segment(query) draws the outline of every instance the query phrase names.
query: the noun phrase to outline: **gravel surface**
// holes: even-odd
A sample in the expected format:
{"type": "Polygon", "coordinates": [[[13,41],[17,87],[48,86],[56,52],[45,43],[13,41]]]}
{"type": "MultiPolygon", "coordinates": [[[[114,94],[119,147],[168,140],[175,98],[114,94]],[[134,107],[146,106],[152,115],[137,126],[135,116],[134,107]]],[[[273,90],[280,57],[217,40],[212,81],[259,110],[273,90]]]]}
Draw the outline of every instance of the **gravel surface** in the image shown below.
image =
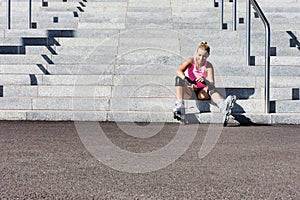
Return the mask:
{"type": "MultiPolygon", "coordinates": [[[[212,150],[205,158],[200,159],[198,153],[203,142],[210,125],[206,124],[199,125],[195,137],[183,155],[169,165],[156,171],[145,173],[130,173],[123,171],[117,171],[98,160],[86,149],[77,132],[74,122],[39,122],[17,121],[0,121],[0,140],[0,199],[7,199],[300,199],[300,125],[248,126],[232,126],[223,128],[220,137],[212,150]]],[[[162,149],[174,139],[181,125],[169,123],[161,124],[151,124],[155,126],[162,126],[161,130],[151,137],[145,138],[130,136],[120,129],[116,122],[101,122],[100,125],[102,129],[113,144],[126,151],[138,154],[149,153],[162,149]]],[[[149,124],[145,123],[127,125],[140,128],[146,130],[149,124]]]]}

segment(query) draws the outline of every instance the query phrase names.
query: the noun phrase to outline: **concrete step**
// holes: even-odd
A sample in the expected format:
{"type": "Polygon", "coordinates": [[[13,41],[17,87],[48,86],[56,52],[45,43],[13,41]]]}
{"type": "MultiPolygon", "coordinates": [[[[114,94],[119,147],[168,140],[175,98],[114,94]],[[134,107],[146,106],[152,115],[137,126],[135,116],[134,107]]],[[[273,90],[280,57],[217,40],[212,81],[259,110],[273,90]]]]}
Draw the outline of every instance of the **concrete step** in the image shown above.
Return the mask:
{"type": "Polygon", "coordinates": [[[57,53],[54,48],[54,47],[38,46],[26,46],[25,49],[26,55],[46,55],[57,54],[57,53]]]}
{"type": "MultiPolygon", "coordinates": [[[[273,57],[273,55],[270,60],[270,64],[273,66],[299,66],[300,57],[288,56],[277,56],[273,57]]],[[[264,65],[264,56],[257,56],[256,55],[255,60],[256,65],[264,65]]]]}
{"type": "MultiPolygon", "coordinates": [[[[167,72],[176,70],[174,66],[168,66],[162,71],[152,69],[155,73],[150,74],[151,69],[149,67],[148,69],[142,66],[138,67],[134,67],[128,66],[133,70],[129,70],[123,66],[112,66],[108,69],[106,66],[100,67],[96,65],[94,66],[81,66],[73,69],[71,66],[67,68],[60,66],[40,66],[30,66],[30,69],[23,68],[17,73],[25,75],[18,76],[18,82],[14,82],[15,75],[9,76],[11,75],[2,74],[2,85],[17,84],[25,84],[29,85],[34,83],[31,82],[36,82],[35,84],[51,84],[55,85],[60,84],[64,85],[75,84],[96,84],[90,81],[93,80],[102,80],[103,76],[101,78],[95,75],[89,76],[76,76],[72,75],[66,76],[47,76],[49,75],[35,77],[36,81],[32,80],[30,76],[24,73],[40,75],[49,73],[52,74],[52,68],[59,70],[62,69],[60,73],[58,72],[55,74],[73,74],[76,70],[76,74],[96,74],[90,70],[94,69],[97,70],[99,75],[107,73],[108,77],[104,78],[105,82],[101,82],[101,84],[107,84],[107,78],[111,79],[112,77],[108,75],[114,72],[122,75],[114,77],[114,82],[119,85],[142,85],[144,80],[149,79],[153,80],[154,75],[156,78],[159,71],[165,74],[167,76],[155,79],[152,84],[173,85],[173,75],[167,72]],[[147,75],[140,75],[141,72],[150,73],[147,75]],[[160,79],[169,81],[163,82],[162,83],[160,79]],[[67,71],[72,68],[74,71],[67,71]]],[[[244,87],[249,88],[264,87],[264,82],[263,73],[260,72],[263,70],[260,66],[255,67],[245,68],[241,70],[237,70],[233,67],[229,70],[224,70],[224,68],[216,68],[215,72],[218,87],[244,87]],[[245,72],[252,77],[241,81],[237,81],[239,76],[245,75],[245,72]],[[228,75],[225,78],[224,75],[228,75]]],[[[295,88],[300,87],[300,82],[298,79],[299,67],[288,68],[279,66],[271,69],[272,74],[271,79],[271,87],[281,87],[279,88],[291,87],[295,88]],[[288,81],[294,74],[293,82],[288,81]]],[[[3,73],[14,73],[10,71],[14,66],[10,70],[9,66],[3,66],[2,69],[3,73]]]]}
{"type": "MultiPolygon", "coordinates": [[[[191,4],[184,2],[183,3],[173,6],[173,3],[172,6],[172,12],[176,13],[185,12],[201,12],[201,9],[198,8],[203,5],[198,2],[193,3],[189,3],[191,4]]],[[[217,11],[214,7],[207,5],[209,6],[204,6],[202,11],[205,12],[217,13],[217,11]]],[[[210,2],[210,4],[213,4],[213,2],[210,2]]]]}
{"type": "Polygon", "coordinates": [[[2,97],[7,98],[14,98],[12,99],[19,98],[26,98],[33,97],[37,98],[38,96],[38,86],[32,85],[7,85],[3,86],[3,92],[2,97]]]}
{"type": "Polygon", "coordinates": [[[108,99],[106,98],[77,98],[71,97],[73,98],[40,98],[32,99],[32,106],[33,110],[66,110],[73,111],[71,110],[78,111],[103,111],[108,110],[108,99]]]}
{"type": "Polygon", "coordinates": [[[57,3],[54,2],[50,4],[48,2],[48,7],[42,7],[42,12],[68,12],[73,13],[74,11],[79,12],[83,12],[87,9],[84,7],[80,6],[80,4],[74,3],[72,5],[68,5],[64,4],[66,2],[57,3]]]}
{"type": "Polygon", "coordinates": [[[46,110],[39,111],[29,110],[1,110],[0,115],[0,119],[3,120],[43,120],[52,121],[55,119],[59,121],[84,121],[85,119],[89,119],[92,121],[106,121],[107,119],[107,111],[64,111],[58,110],[60,111],[46,110]]]}
{"type": "MultiPolygon", "coordinates": [[[[147,75],[115,75],[114,78],[114,84],[117,85],[127,86],[142,85],[144,84],[145,80],[147,80],[147,84],[161,85],[166,86],[170,85],[170,86],[174,85],[174,76],[170,76],[163,75],[159,76],[147,75]]],[[[261,76],[248,76],[241,79],[240,76],[215,76],[216,81],[215,85],[218,87],[241,88],[259,88],[264,87],[264,75],[262,72],[261,76]]],[[[290,82],[290,76],[271,76],[271,87],[280,88],[284,88],[288,87],[295,88],[300,87],[300,80],[298,76],[293,77],[293,82],[290,82]]]]}
{"type": "Polygon", "coordinates": [[[69,28],[72,28],[73,24],[78,22],[78,18],[73,16],[73,13],[68,13],[68,15],[67,16],[64,12],[61,16],[61,14],[56,14],[44,16],[33,16],[33,20],[31,20],[37,23],[37,25],[38,25],[43,28],[44,27],[46,27],[52,24],[60,24],[67,23],[65,24],[71,23],[69,28]]]}
{"type": "Polygon", "coordinates": [[[128,12],[127,14],[126,21],[126,25],[131,24],[165,24],[172,23],[172,18],[171,11],[167,12],[161,13],[154,13],[136,12],[128,12]]]}
{"type": "MultiPolygon", "coordinates": [[[[272,24],[270,25],[271,29],[271,32],[280,31],[286,31],[288,30],[299,31],[299,24],[295,24],[293,23],[289,24],[283,23],[285,24],[272,24]]],[[[265,30],[264,27],[263,23],[258,21],[258,22],[252,24],[252,30],[263,31],[265,30]]],[[[246,25],[244,24],[240,24],[237,29],[240,31],[246,31],[246,25]]]]}
{"type": "Polygon", "coordinates": [[[66,47],[73,46],[71,47],[90,46],[98,47],[107,46],[118,46],[118,39],[119,41],[118,35],[113,35],[112,37],[106,38],[108,37],[100,38],[77,38],[79,37],[73,38],[57,38],[57,40],[60,45],[61,46],[66,47]]]}
{"type": "MultiPolygon", "coordinates": [[[[101,75],[102,74],[127,75],[167,75],[174,76],[179,65],[158,65],[154,64],[138,65],[108,65],[90,64],[58,65],[52,64],[54,65],[48,65],[49,72],[52,74],[60,73],[64,74],[64,73],[72,75],[73,74],[97,74],[101,75]]],[[[253,76],[261,75],[261,72],[263,68],[262,66],[244,66],[239,68],[232,66],[215,66],[215,74],[219,75],[218,74],[226,76],[230,75],[233,76],[238,76],[242,75],[253,76]]],[[[299,73],[299,67],[288,67],[290,68],[285,67],[277,66],[272,68],[273,69],[272,74],[277,75],[291,75],[292,72],[296,77],[299,73]]]]}
{"type": "MultiPolygon", "coordinates": [[[[91,98],[90,103],[83,105],[74,105],[72,108],[72,101],[78,100],[78,104],[80,99],[76,98],[39,98],[37,99],[33,99],[33,105],[37,110],[42,109],[65,110],[71,110],[77,106],[81,108],[77,110],[101,110],[101,108],[95,109],[92,107],[96,106],[92,103],[100,103],[96,101],[102,100],[104,104],[102,110],[106,110],[118,112],[144,112],[172,112],[175,103],[174,98],[111,98],[109,102],[109,109],[108,106],[108,100],[95,98],[91,98]],[[60,106],[55,107],[55,103],[58,103],[60,101],[60,106]]],[[[235,113],[258,113],[264,110],[264,105],[262,100],[250,99],[252,100],[238,100],[236,106],[233,111],[235,113]]],[[[210,104],[209,101],[195,103],[194,101],[190,101],[186,103],[187,113],[200,112],[198,108],[203,109],[202,112],[206,112],[218,113],[220,112],[219,108],[215,106],[210,104]],[[200,104],[209,104],[209,110],[204,109],[204,105],[200,104]]]]}
{"type": "Polygon", "coordinates": [[[23,86],[35,85],[39,83],[42,78],[42,75],[38,75],[22,74],[0,74],[1,79],[0,81],[0,85],[6,85],[4,86],[10,85],[14,86],[15,85],[25,85],[23,86]]]}
{"type": "MultiPolygon", "coordinates": [[[[47,19],[43,21],[40,21],[36,22],[36,27],[40,29],[72,29],[77,28],[78,24],[78,23],[76,20],[72,22],[70,20],[69,24],[70,23],[68,26],[68,20],[60,20],[64,22],[62,23],[54,23],[52,17],[51,19],[47,19]]],[[[16,22],[11,22],[11,29],[18,30],[30,29],[27,21],[20,21],[16,22]]],[[[3,24],[1,28],[2,29],[6,29],[7,27],[6,23],[5,25],[3,24]]]]}
{"type": "Polygon", "coordinates": [[[83,17],[79,18],[79,22],[82,23],[125,23],[126,18],[125,13],[115,13],[113,14],[97,14],[96,16],[88,17],[83,17]]]}
{"type": "MultiPolygon", "coordinates": [[[[86,38],[58,38],[57,40],[60,44],[61,47],[56,48],[65,48],[72,45],[80,47],[93,46],[120,46],[121,49],[135,48],[150,47],[174,47],[178,48],[179,43],[184,49],[188,44],[189,46],[185,48],[192,48],[193,52],[195,47],[199,41],[194,41],[190,38],[184,35],[183,35],[178,38],[176,32],[170,32],[166,31],[162,31],[166,35],[171,35],[167,38],[163,37],[159,38],[159,37],[155,38],[154,36],[150,39],[147,35],[140,38],[137,34],[137,37],[133,39],[130,35],[135,33],[131,31],[127,33],[120,33],[120,35],[113,35],[109,38],[92,38],[94,39],[86,38]],[[118,42],[120,37],[120,43],[118,42]]],[[[223,47],[225,42],[220,39],[208,41],[211,46],[215,48],[223,47]]],[[[239,47],[243,44],[241,42],[232,40],[230,40],[225,43],[231,43],[233,47],[239,47]]]]}
{"type": "Polygon", "coordinates": [[[107,2],[87,2],[85,7],[83,9],[85,13],[110,13],[114,12],[125,13],[127,9],[127,2],[111,2],[105,1],[107,2]]]}
{"type": "Polygon", "coordinates": [[[299,24],[300,15],[299,17],[290,18],[286,18],[278,16],[276,16],[272,15],[274,16],[269,16],[270,25],[271,24],[280,24],[285,25],[283,24],[295,25],[295,27],[300,27],[296,25],[300,25],[299,24]]]}
{"type": "MultiPolygon", "coordinates": [[[[173,49],[173,51],[164,47],[164,49],[157,47],[136,47],[128,48],[128,52],[122,52],[122,51],[126,51],[126,47],[119,49],[121,49],[121,54],[116,56],[113,52],[106,54],[108,55],[102,54],[97,51],[98,46],[93,52],[89,52],[85,55],[62,55],[64,54],[56,55],[51,55],[48,61],[41,59],[41,56],[35,56],[25,55],[27,56],[19,55],[16,57],[19,58],[15,60],[10,56],[0,56],[0,64],[10,64],[8,63],[17,64],[21,62],[19,61],[29,64],[37,62],[29,59],[38,58],[42,63],[57,64],[85,64],[89,63],[94,64],[96,63],[101,64],[106,64],[111,65],[115,63],[121,65],[142,65],[146,63],[151,65],[155,64],[172,65],[178,65],[184,61],[188,57],[181,57],[179,50],[173,49]]],[[[242,60],[243,55],[233,56],[228,56],[227,55],[228,59],[224,59],[221,55],[211,55],[209,60],[216,66],[228,66],[232,65],[237,66],[244,66],[246,63],[246,56],[242,60]]],[[[298,57],[288,56],[272,56],[269,63],[273,66],[299,66],[299,61],[298,57]]],[[[265,61],[265,56],[255,56],[255,65],[259,66],[264,65],[265,61]]],[[[191,55],[192,51],[188,54],[191,55]]],[[[82,54],[81,52],[78,54],[82,54]]]]}
{"type": "Polygon", "coordinates": [[[288,100],[282,101],[284,100],[278,101],[276,101],[275,104],[275,112],[278,113],[299,113],[300,111],[300,101],[299,99],[297,100],[288,100]]]}
{"type": "Polygon", "coordinates": [[[220,26],[219,23],[196,23],[198,22],[192,23],[183,23],[177,22],[179,23],[174,22],[174,29],[193,29],[191,30],[196,29],[198,30],[202,28],[200,27],[206,27],[206,29],[212,29],[214,30],[219,29],[220,26]]]}
{"type": "MultiPolygon", "coordinates": [[[[164,116],[163,113],[166,114],[172,110],[171,101],[166,100],[162,103],[155,99],[150,99],[148,103],[141,100],[135,99],[128,99],[124,101],[117,99],[112,99],[111,102],[110,113],[114,114],[115,119],[113,120],[120,121],[126,120],[133,121],[140,120],[130,118],[139,114],[143,121],[149,121],[149,117],[156,116],[158,112],[164,116]],[[150,115],[147,120],[144,119],[145,115],[150,115]],[[119,115],[127,113],[128,117],[122,116],[119,115]],[[124,106],[118,106],[122,104],[124,106]]],[[[208,101],[203,102],[188,101],[186,104],[186,112],[190,115],[196,115],[199,117],[210,115],[215,118],[216,117],[222,117],[222,115],[217,107],[212,105],[208,101]]],[[[246,114],[255,116],[256,115],[264,116],[262,112],[264,109],[264,102],[260,100],[255,101],[243,100],[238,100],[234,108],[233,112],[233,116],[237,116],[246,114]]],[[[214,121],[208,117],[206,123],[221,123],[222,119],[214,121]]],[[[164,122],[168,121],[169,123],[171,115],[167,119],[163,118],[164,122]]],[[[293,101],[297,104],[300,101],[293,101]]],[[[275,116],[282,113],[276,113],[275,116]]],[[[275,109],[278,109],[277,105],[275,109]]]]}
{"type": "Polygon", "coordinates": [[[0,37],[0,46],[18,46],[22,45],[22,41],[21,38],[17,37],[13,37],[7,38],[0,37]]]}
{"type": "Polygon", "coordinates": [[[83,28],[79,28],[81,29],[76,29],[75,36],[79,38],[106,38],[117,37],[119,34],[120,30],[116,29],[117,30],[107,29],[95,29],[89,28],[85,29],[83,28]]]}
{"type": "MultiPolygon", "coordinates": [[[[284,87],[278,88],[270,88],[270,99],[273,101],[291,100],[299,100],[299,88],[296,86],[295,88],[289,87],[291,88],[286,87],[285,89],[284,87]]],[[[262,94],[264,94],[263,90],[262,92],[261,90],[262,94]]]]}
{"type": "Polygon", "coordinates": [[[91,85],[89,86],[102,85],[100,86],[112,85],[113,78],[112,75],[88,75],[90,76],[84,75],[55,75],[35,74],[0,74],[1,79],[0,81],[0,85],[22,85],[26,86],[30,85],[59,86],[86,86],[91,85]]]}
{"type": "MultiPolygon", "coordinates": [[[[175,99],[175,86],[155,84],[151,84],[140,86],[113,86],[100,84],[90,85],[55,85],[55,83],[50,85],[42,85],[42,83],[37,85],[22,84],[18,85],[3,85],[3,95],[5,98],[20,97],[32,97],[45,98],[43,97],[62,98],[70,97],[79,98],[96,98],[101,97],[110,98],[110,97],[118,99],[123,98],[131,99],[131,101],[135,101],[135,99],[145,100],[150,98],[162,98],[175,99]]],[[[218,90],[222,96],[226,96],[230,94],[235,95],[241,100],[258,100],[263,99],[264,89],[262,88],[239,88],[218,88],[218,90]]],[[[270,88],[270,96],[272,101],[293,100],[299,100],[299,88],[270,88]]]]}
{"type": "Polygon", "coordinates": [[[268,13],[272,12],[273,13],[299,13],[300,3],[298,2],[294,2],[296,3],[289,3],[289,6],[288,7],[278,6],[278,5],[273,7],[269,6],[273,4],[269,4],[263,8],[264,12],[268,13]]]}
{"type": "MultiPolygon", "coordinates": [[[[214,66],[215,75],[222,76],[263,76],[264,72],[264,66],[231,66],[218,65],[214,66]]],[[[283,76],[289,76],[293,77],[294,76],[296,77],[300,75],[300,66],[271,66],[271,75],[272,77],[283,76]]]]}
{"type": "Polygon", "coordinates": [[[296,0],[285,0],[287,1],[281,0],[273,0],[275,1],[267,0],[261,0],[260,2],[267,5],[271,6],[282,5],[284,7],[288,7],[289,3],[294,3],[298,1],[296,0]],[[274,4],[271,3],[276,3],[274,4]]]}
{"type": "MultiPolygon", "coordinates": [[[[286,47],[278,46],[280,47],[275,47],[276,48],[276,52],[275,50],[277,56],[291,57],[298,57],[300,56],[300,52],[298,48],[296,47],[290,48],[292,47],[286,47]]],[[[260,56],[265,55],[265,50],[260,47],[254,47],[257,45],[252,45],[251,48],[251,56],[260,56]]],[[[272,47],[273,49],[274,47],[274,46],[272,47]]],[[[271,51],[273,52],[272,49],[271,51]]]]}
{"type": "Polygon", "coordinates": [[[4,30],[3,31],[4,37],[9,38],[13,38],[30,37],[47,37],[47,35],[48,31],[45,29],[22,29],[24,30],[16,29],[6,29],[4,30]]]}
{"type": "MultiPolygon", "coordinates": [[[[260,99],[238,99],[235,104],[234,109],[233,107],[232,113],[236,114],[247,113],[259,113],[264,111],[264,100],[260,99]]],[[[221,111],[218,107],[209,100],[203,101],[199,101],[187,100],[186,102],[185,100],[186,106],[186,113],[208,113],[206,112],[215,113],[220,113],[221,111]]],[[[228,94],[224,96],[224,97],[228,96],[228,94]]]]}
{"type": "Polygon", "coordinates": [[[18,64],[14,65],[11,64],[7,65],[0,65],[0,74],[19,74],[27,75],[30,74],[44,74],[44,73],[41,68],[41,66],[39,67],[38,65],[34,64],[28,64],[26,65],[22,64],[18,64]]]}
{"type": "MultiPolygon", "coordinates": [[[[14,117],[18,119],[19,118],[29,120],[42,120],[53,121],[53,119],[55,119],[59,121],[86,121],[84,120],[88,119],[91,121],[107,121],[107,117],[108,113],[107,111],[66,111],[56,110],[58,111],[52,110],[30,110],[25,112],[25,116],[24,118],[24,114],[20,116],[14,116],[16,115],[12,110],[12,118],[14,117]]],[[[11,112],[6,112],[6,114],[10,114],[11,112]]]]}
{"type": "Polygon", "coordinates": [[[97,64],[86,64],[62,65],[57,65],[53,64],[55,65],[49,65],[48,68],[49,73],[53,75],[104,75],[104,74],[108,75],[113,74],[114,68],[114,66],[101,65],[97,64]]]}
{"type": "Polygon", "coordinates": [[[86,54],[99,55],[108,55],[112,54],[113,55],[117,55],[118,53],[118,47],[116,46],[86,46],[80,47],[82,46],[74,47],[66,46],[60,45],[62,46],[57,46],[53,47],[53,48],[57,54],[63,54],[76,55],[76,54],[81,56],[82,55],[86,54]]]}
{"type": "Polygon", "coordinates": [[[32,108],[32,99],[30,98],[3,98],[5,97],[1,98],[0,105],[1,110],[31,110],[32,108]]]}
{"type": "Polygon", "coordinates": [[[295,21],[296,18],[297,20],[300,16],[300,13],[296,12],[292,13],[288,12],[280,12],[282,13],[274,12],[269,12],[267,13],[266,14],[267,18],[271,20],[274,19],[278,18],[279,19],[290,19],[295,21]]]}
{"type": "Polygon", "coordinates": [[[69,98],[50,98],[47,97],[43,98],[2,98],[0,104],[0,110],[12,110],[16,109],[21,110],[60,110],[73,111],[71,110],[78,111],[103,111],[108,109],[108,98],[73,98],[75,97],[69,98]]]}
{"type": "MultiPolygon", "coordinates": [[[[277,113],[273,114],[257,113],[256,114],[252,113],[242,113],[240,114],[236,114],[235,113],[233,117],[230,117],[229,124],[241,124],[255,125],[268,124],[299,124],[300,120],[300,115],[298,114],[289,114],[291,113],[285,114],[277,113]]],[[[197,114],[191,114],[187,116],[189,121],[190,121],[190,124],[200,123],[220,123],[221,120],[222,122],[222,115],[220,114],[204,113],[199,114],[195,113],[197,114]]]]}
{"type": "Polygon", "coordinates": [[[95,55],[91,53],[91,54],[84,55],[78,56],[80,55],[51,55],[48,63],[56,64],[58,65],[63,64],[61,65],[69,64],[73,64],[71,65],[78,64],[92,64],[107,65],[111,65],[115,64],[118,60],[116,59],[116,55],[108,54],[110,55],[98,55],[100,54],[95,55]]]}
{"type": "Polygon", "coordinates": [[[45,21],[37,21],[37,27],[43,29],[49,28],[56,29],[67,29],[65,28],[72,29],[76,29],[78,26],[78,22],[76,21],[71,21],[67,19],[60,18],[58,23],[54,23],[52,18],[45,21]]]}
{"type": "Polygon", "coordinates": [[[1,55],[0,53],[0,65],[12,64],[16,64],[16,65],[21,63],[24,64],[47,64],[48,62],[40,55],[1,55]]]}
{"type": "MultiPolygon", "coordinates": [[[[11,120],[45,120],[47,121],[55,119],[61,121],[83,121],[90,118],[90,121],[113,121],[122,122],[120,121],[133,122],[177,122],[179,121],[172,119],[174,115],[170,112],[128,112],[130,111],[122,112],[96,111],[62,111],[44,110],[40,111],[28,110],[1,110],[0,119],[11,120]]],[[[229,123],[239,124],[237,123],[248,124],[278,124],[300,124],[300,115],[291,113],[285,114],[278,113],[272,114],[257,113],[257,114],[250,113],[250,114],[245,113],[243,114],[238,114],[234,115],[236,120],[230,119],[229,123]]],[[[188,118],[191,124],[196,123],[221,123],[222,115],[215,113],[206,113],[196,114],[198,113],[188,115],[188,118]]]]}
{"type": "MultiPolygon", "coordinates": [[[[298,33],[295,31],[291,31],[285,30],[287,31],[279,31],[271,32],[271,46],[278,46],[276,47],[285,46],[290,46],[290,38],[291,40],[293,35],[297,37],[298,33]]],[[[253,31],[252,35],[251,33],[252,41],[250,42],[255,43],[261,43],[265,41],[265,35],[264,31],[259,32],[255,31],[253,31]]],[[[239,33],[239,37],[246,37],[246,33],[239,33]]]]}
{"type": "Polygon", "coordinates": [[[67,98],[65,97],[74,98],[100,98],[98,97],[105,98],[110,98],[111,96],[111,86],[103,85],[90,85],[86,86],[38,86],[38,97],[46,97],[50,98],[52,97],[67,98]]]}
{"type": "Polygon", "coordinates": [[[39,85],[64,86],[93,86],[97,85],[106,86],[112,85],[113,78],[112,75],[63,75],[44,75],[41,77],[37,76],[38,82],[39,80],[39,85]]]}
{"type": "Polygon", "coordinates": [[[69,0],[65,1],[61,0],[51,0],[51,4],[54,5],[52,3],[56,2],[57,3],[62,3],[66,4],[73,3],[78,3],[81,1],[77,0],[69,0]]]}
{"type": "Polygon", "coordinates": [[[40,19],[42,21],[44,19],[52,18],[55,17],[67,19],[72,20],[74,18],[74,14],[73,12],[59,11],[51,11],[43,12],[45,11],[40,11],[38,12],[34,12],[32,15],[33,20],[35,21],[40,19]]]}
{"type": "MultiPolygon", "coordinates": [[[[2,65],[1,68],[2,72],[0,85],[75,85],[109,85],[130,86],[143,85],[147,79],[148,84],[168,86],[173,86],[176,67],[172,66],[166,66],[162,71],[152,69],[153,73],[150,73],[151,69],[143,66],[136,67],[112,66],[111,67],[95,65],[84,65],[73,68],[71,64],[69,67],[57,65],[44,66],[32,65],[27,68],[15,65],[9,66],[2,65]],[[20,69],[17,73],[13,72],[14,67],[15,70],[20,69]],[[68,71],[68,69],[72,69],[74,71],[68,71]],[[145,74],[140,74],[142,70],[145,74]],[[132,70],[127,70],[128,68],[132,68],[132,70]],[[113,77],[112,73],[116,74],[113,77]],[[171,70],[174,74],[170,73],[171,70]]],[[[259,88],[264,87],[264,69],[259,67],[251,67],[237,70],[232,67],[230,70],[225,70],[221,68],[216,68],[215,72],[216,78],[216,87],[237,88],[259,88]],[[239,77],[247,75],[247,78],[240,79],[239,77]]],[[[271,68],[271,87],[285,89],[290,87],[295,89],[300,87],[299,71],[299,67],[288,68],[279,66],[275,68],[271,68]],[[292,76],[293,82],[290,81],[292,76]]],[[[156,67],[160,68],[163,66],[158,66],[156,67]]],[[[278,98],[278,94],[274,96],[278,98]]],[[[291,96],[289,91],[288,96],[291,96]]]]}

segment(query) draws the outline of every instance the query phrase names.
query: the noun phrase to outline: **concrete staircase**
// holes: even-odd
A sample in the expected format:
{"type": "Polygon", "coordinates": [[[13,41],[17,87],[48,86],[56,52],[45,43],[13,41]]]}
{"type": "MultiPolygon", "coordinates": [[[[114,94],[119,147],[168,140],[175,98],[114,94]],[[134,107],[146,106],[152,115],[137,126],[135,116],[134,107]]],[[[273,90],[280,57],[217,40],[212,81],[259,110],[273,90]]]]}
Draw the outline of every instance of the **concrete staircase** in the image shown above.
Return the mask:
{"type": "MultiPolygon", "coordinates": [[[[0,22],[2,33],[0,37],[0,82],[2,93],[0,100],[0,119],[27,120],[73,120],[110,121],[173,122],[172,110],[175,100],[174,78],[176,69],[188,57],[193,56],[197,43],[202,40],[207,40],[213,50],[209,60],[214,64],[217,86],[223,95],[236,94],[239,99],[234,110],[234,117],[230,122],[249,123],[300,123],[299,90],[300,86],[299,43],[298,39],[300,32],[297,25],[299,16],[296,8],[300,8],[300,2],[293,0],[286,4],[279,1],[275,3],[265,0],[259,2],[271,24],[272,31],[271,46],[276,48],[276,55],[271,58],[272,72],[271,84],[272,114],[264,114],[264,55],[264,28],[259,18],[252,18],[253,27],[252,54],[255,58],[255,66],[247,66],[245,54],[245,23],[239,23],[236,31],[231,31],[231,2],[225,1],[225,22],[228,26],[228,30],[220,30],[219,17],[219,8],[213,6],[213,1],[195,0],[157,0],[69,1],[33,2],[33,20],[38,28],[28,30],[24,25],[28,22],[19,16],[27,16],[25,12],[19,15],[18,21],[14,21],[11,30],[5,30],[5,22],[0,22]]],[[[216,107],[207,101],[186,101],[191,123],[219,123],[222,116],[216,107]]],[[[238,18],[245,18],[245,1],[238,1],[238,18]]],[[[2,1],[0,8],[5,10],[5,5],[2,1]]],[[[25,6],[25,1],[18,0],[25,6]]]]}

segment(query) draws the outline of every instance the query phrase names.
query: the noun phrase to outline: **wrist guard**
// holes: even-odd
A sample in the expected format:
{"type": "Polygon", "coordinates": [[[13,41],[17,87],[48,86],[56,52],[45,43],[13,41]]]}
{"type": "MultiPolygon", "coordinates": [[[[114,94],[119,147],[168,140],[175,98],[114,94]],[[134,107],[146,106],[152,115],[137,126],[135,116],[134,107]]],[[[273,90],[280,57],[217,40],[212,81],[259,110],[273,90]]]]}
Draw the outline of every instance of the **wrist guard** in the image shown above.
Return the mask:
{"type": "Polygon", "coordinates": [[[184,80],[187,85],[197,84],[196,83],[196,81],[192,81],[190,78],[186,77],[185,76],[184,80]]]}

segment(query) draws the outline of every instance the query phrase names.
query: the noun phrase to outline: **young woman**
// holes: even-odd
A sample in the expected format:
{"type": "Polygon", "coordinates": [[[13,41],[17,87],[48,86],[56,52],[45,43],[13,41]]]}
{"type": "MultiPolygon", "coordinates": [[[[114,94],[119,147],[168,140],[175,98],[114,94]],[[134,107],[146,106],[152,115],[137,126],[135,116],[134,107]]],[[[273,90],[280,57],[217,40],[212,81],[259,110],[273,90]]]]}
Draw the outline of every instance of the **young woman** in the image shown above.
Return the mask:
{"type": "Polygon", "coordinates": [[[228,96],[225,100],[222,97],[217,91],[214,85],[215,82],[214,77],[214,71],[213,66],[210,62],[206,61],[210,54],[210,48],[207,42],[201,41],[197,47],[194,57],[189,58],[179,67],[177,71],[177,75],[175,79],[176,93],[177,99],[174,110],[174,118],[179,119],[180,121],[180,116],[185,113],[184,99],[195,99],[202,100],[211,99],[221,110],[227,117],[231,110],[236,100],[236,96],[232,95],[228,96]]]}

